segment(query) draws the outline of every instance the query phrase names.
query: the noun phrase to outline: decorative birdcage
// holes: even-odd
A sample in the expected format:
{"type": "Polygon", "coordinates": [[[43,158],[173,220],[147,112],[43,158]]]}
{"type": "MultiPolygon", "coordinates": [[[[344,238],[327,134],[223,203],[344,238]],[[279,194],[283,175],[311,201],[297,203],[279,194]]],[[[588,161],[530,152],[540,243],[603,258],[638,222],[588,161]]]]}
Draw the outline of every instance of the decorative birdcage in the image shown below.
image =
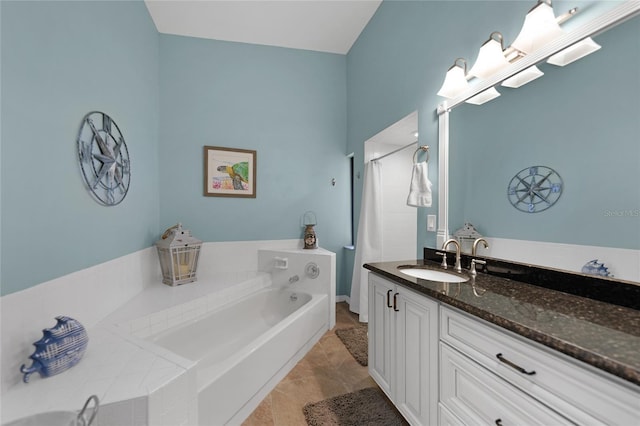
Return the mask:
{"type": "Polygon", "coordinates": [[[182,224],[178,224],[166,230],[161,239],[156,244],[163,277],[163,283],[171,286],[175,286],[196,281],[197,280],[196,273],[202,241],[192,237],[191,232],[182,228],[182,224]]]}

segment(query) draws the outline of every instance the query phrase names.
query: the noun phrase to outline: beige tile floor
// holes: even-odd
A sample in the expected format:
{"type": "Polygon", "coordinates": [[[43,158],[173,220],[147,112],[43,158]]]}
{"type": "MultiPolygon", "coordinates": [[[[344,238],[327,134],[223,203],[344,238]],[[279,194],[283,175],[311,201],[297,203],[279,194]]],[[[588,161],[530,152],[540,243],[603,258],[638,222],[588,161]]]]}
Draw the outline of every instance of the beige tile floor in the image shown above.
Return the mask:
{"type": "Polygon", "coordinates": [[[368,374],[367,367],[359,365],[335,334],[336,329],[354,327],[358,322],[357,315],[350,312],[346,303],[342,302],[336,305],[336,327],[332,330],[327,331],[321,339],[261,403],[245,422],[242,426],[305,426],[306,422],[302,410],[307,403],[320,401],[335,396],[376,385],[368,374]]]}

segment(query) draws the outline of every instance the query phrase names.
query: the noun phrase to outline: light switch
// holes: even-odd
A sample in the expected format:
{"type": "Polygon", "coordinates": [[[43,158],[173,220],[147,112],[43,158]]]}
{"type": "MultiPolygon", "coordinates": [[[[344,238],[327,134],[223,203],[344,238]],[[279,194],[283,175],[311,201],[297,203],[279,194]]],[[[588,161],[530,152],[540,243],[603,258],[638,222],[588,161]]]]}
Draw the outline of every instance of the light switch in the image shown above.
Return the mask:
{"type": "Polygon", "coordinates": [[[435,232],[436,230],[436,215],[427,215],[427,231],[435,232]]]}

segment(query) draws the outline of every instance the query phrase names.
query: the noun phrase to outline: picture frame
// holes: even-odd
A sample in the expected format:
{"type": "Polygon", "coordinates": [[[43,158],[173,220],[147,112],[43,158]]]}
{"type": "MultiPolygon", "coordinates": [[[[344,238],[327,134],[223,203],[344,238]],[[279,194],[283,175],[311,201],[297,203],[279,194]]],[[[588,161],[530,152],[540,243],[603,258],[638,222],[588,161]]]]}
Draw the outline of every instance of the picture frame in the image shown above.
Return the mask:
{"type": "Polygon", "coordinates": [[[231,197],[256,198],[256,150],[251,150],[211,146],[204,146],[204,196],[221,197],[231,197]]]}

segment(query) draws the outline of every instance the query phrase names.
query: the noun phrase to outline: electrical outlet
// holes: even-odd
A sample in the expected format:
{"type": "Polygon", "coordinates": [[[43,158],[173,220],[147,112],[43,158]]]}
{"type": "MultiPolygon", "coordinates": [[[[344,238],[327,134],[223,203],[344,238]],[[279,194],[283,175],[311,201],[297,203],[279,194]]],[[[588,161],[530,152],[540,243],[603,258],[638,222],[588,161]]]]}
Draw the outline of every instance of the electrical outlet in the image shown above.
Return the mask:
{"type": "Polygon", "coordinates": [[[435,232],[436,230],[436,215],[427,215],[427,231],[435,232]]]}

